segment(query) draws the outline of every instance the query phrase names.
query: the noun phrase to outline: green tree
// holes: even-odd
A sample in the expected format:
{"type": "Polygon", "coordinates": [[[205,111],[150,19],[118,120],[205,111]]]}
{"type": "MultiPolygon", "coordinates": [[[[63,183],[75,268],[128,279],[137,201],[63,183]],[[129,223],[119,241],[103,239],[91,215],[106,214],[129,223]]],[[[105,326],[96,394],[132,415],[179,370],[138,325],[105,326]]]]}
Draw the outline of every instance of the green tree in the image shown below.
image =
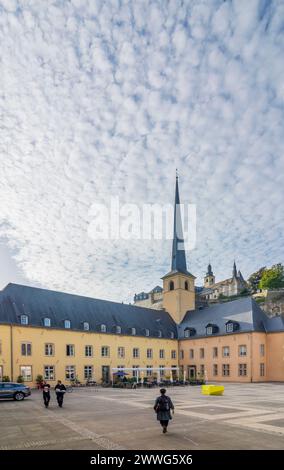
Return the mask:
{"type": "Polygon", "coordinates": [[[266,267],[262,267],[257,271],[251,274],[249,278],[248,277],[248,282],[250,289],[253,293],[256,292],[259,287],[260,279],[261,281],[262,276],[266,269],[266,267]]]}
{"type": "Polygon", "coordinates": [[[259,287],[262,289],[268,289],[279,288],[284,287],[284,267],[281,263],[277,263],[279,264],[274,265],[270,268],[265,270],[262,275],[260,280],[259,287]]]}

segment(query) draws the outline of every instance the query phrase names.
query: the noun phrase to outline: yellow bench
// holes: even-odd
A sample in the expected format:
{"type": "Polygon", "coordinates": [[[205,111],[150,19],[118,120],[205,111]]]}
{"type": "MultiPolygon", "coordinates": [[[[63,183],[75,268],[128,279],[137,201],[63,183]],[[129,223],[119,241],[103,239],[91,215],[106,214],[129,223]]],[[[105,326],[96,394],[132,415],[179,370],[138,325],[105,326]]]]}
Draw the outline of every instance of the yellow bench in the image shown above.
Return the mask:
{"type": "Polygon", "coordinates": [[[202,394],[205,395],[223,395],[224,390],[224,386],[214,385],[202,385],[202,394]]]}

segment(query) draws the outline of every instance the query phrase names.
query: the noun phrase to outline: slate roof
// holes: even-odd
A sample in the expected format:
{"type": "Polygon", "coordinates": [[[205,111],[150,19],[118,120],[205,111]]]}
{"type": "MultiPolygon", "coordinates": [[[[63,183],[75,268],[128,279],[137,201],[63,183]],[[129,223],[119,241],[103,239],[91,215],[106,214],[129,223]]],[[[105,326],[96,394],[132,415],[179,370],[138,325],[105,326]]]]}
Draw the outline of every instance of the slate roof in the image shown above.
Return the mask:
{"type": "Polygon", "coordinates": [[[236,300],[217,304],[197,310],[187,312],[183,320],[178,327],[178,335],[180,339],[184,337],[184,330],[187,328],[194,328],[197,334],[188,339],[193,339],[206,336],[206,325],[211,324],[217,325],[219,331],[215,334],[222,335],[226,334],[226,323],[230,320],[237,322],[240,328],[236,333],[257,331],[255,332],[263,332],[284,331],[284,321],[282,317],[270,318],[266,315],[255,301],[250,296],[236,300]]]}
{"type": "Polygon", "coordinates": [[[166,311],[146,308],[76,295],[38,288],[15,284],[8,284],[0,293],[0,323],[20,324],[20,314],[26,314],[29,318],[29,326],[43,326],[43,320],[45,316],[51,319],[51,328],[64,329],[64,320],[70,320],[72,330],[83,330],[83,322],[89,322],[90,331],[95,331],[100,332],[101,323],[106,325],[107,333],[114,333],[116,325],[122,328],[121,334],[131,334],[130,328],[136,328],[136,335],[145,336],[145,329],[149,329],[150,337],[158,337],[158,331],[162,331],[162,337],[169,339],[173,331],[175,339],[177,336],[177,330],[175,322],[166,311]]]}

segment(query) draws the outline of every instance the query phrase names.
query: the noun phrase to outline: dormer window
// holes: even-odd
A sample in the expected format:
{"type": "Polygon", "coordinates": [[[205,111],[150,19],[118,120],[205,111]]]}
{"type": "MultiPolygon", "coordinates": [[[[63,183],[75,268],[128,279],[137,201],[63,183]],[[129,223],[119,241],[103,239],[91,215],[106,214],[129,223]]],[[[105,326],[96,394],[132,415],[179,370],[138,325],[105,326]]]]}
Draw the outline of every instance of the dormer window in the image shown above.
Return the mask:
{"type": "Polygon", "coordinates": [[[105,333],[106,331],[106,325],[105,324],[101,324],[101,332],[105,333]]]}
{"type": "Polygon", "coordinates": [[[131,328],[131,335],[136,335],[136,328],[131,328]]]}
{"type": "Polygon", "coordinates": [[[213,330],[212,326],[208,326],[206,329],[206,334],[208,335],[212,335],[213,334],[213,330]]]}
{"type": "Polygon", "coordinates": [[[116,332],[117,334],[121,334],[121,327],[117,325],[116,328],[116,332]]]}
{"type": "Polygon", "coordinates": [[[66,329],[70,329],[71,328],[71,324],[70,320],[65,320],[64,323],[64,328],[66,329]]]}
{"type": "Polygon", "coordinates": [[[161,338],[162,336],[162,331],[160,330],[158,330],[158,337],[161,338]]]}
{"type": "Polygon", "coordinates": [[[149,329],[145,329],[145,336],[147,336],[147,338],[150,334],[150,333],[149,329]]]}
{"type": "Polygon", "coordinates": [[[193,328],[186,328],[184,331],[184,337],[187,338],[188,338],[195,335],[196,334],[196,330],[193,328]]]}
{"type": "Polygon", "coordinates": [[[170,332],[170,338],[173,339],[174,339],[174,332],[170,332]]]}
{"type": "Polygon", "coordinates": [[[226,331],[227,333],[231,333],[239,329],[239,324],[236,322],[232,321],[228,321],[226,324],[226,331]]]}
{"type": "Polygon", "coordinates": [[[89,323],[87,322],[83,322],[83,327],[84,331],[89,331],[89,323]]]}
{"type": "Polygon", "coordinates": [[[51,322],[50,318],[46,317],[45,316],[43,323],[44,321],[44,326],[46,327],[50,327],[51,326],[51,322]]]}
{"type": "Polygon", "coordinates": [[[28,325],[28,316],[26,315],[21,315],[20,318],[20,323],[23,325],[28,325]]]}
{"type": "Polygon", "coordinates": [[[206,328],[206,335],[208,335],[209,336],[214,334],[218,332],[219,330],[218,326],[214,324],[207,324],[205,328],[206,328]]]}

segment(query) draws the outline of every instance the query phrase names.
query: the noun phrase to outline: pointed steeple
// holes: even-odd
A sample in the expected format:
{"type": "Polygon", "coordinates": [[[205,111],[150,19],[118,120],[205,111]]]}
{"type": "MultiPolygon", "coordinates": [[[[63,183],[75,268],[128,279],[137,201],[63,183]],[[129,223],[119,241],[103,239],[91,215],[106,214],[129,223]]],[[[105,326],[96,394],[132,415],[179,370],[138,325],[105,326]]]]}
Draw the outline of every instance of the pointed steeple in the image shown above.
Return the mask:
{"type": "Polygon", "coordinates": [[[174,271],[184,273],[188,273],[187,269],[183,235],[181,214],[180,205],[179,190],[178,179],[178,175],[176,172],[175,200],[174,217],[174,229],[173,236],[172,255],[171,270],[174,271]]]}
{"type": "Polygon", "coordinates": [[[234,261],[233,270],[232,275],[233,273],[233,278],[237,278],[237,270],[235,260],[234,261]]]}
{"type": "Polygon", "coordinates": [[[207,268],[207,272],[206,276],[213,276],[213,273],[211,264],[210,261],[207,268]]]}

